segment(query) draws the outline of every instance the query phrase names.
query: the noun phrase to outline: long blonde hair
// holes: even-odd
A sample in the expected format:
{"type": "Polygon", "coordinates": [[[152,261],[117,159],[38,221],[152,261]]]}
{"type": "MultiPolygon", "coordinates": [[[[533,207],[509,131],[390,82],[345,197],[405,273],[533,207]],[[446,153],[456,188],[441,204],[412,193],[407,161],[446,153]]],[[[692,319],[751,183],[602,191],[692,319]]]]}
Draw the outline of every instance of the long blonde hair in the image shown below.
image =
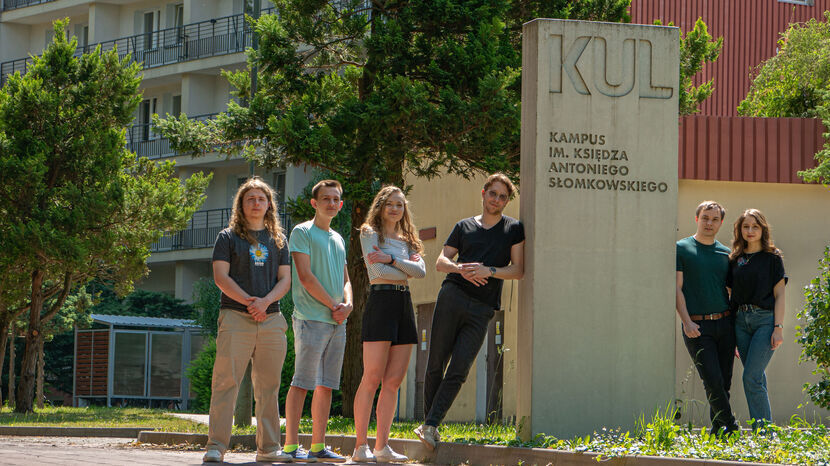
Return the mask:
{"type": "Polygon", "coordinates": [[[390,185],[382,188],[377,194],[374,199],[364,222],[361,227],[361,232],[367,232],[374,230],[378,236],[378,243],[384,242],[383,234],[382,217],[383,208],[391,195],[398,193],[404,198],[404,211],[401,219],[396,226],[402,237],[412,251],[423,254],[423,245],[421,241],[409,210],[408,203],[402,190],[395,186],[390,185]]]}
{"type": "Polygon", "coordinates": [[[277,205],[275,200],[273,191],[269,185],[258,176],[253,176],[240,186],[235,196],[233,204],[233,208],[229,223],[229,227],[238,237],[246,239],[251,245],[256,245],[258,242],[248,229],[243,208],[244,197],[247,192],[253,189],[259,189],[265,194],[268,200],[268,208],[264,217],[264,225],[275,242],[278,248],[283,248],[285,244],[285,240],[284,231],[277,216],[277,205]]]}
{"type": "Polygon", "coordinates": [[[746,209],[738,218],[734,223],[733,232],[732,252],[730,254],[729,258],[733,260],[743,254],[748,245],[747,241],[743,239],[741,232],[743,222],[751,215],[762,229],[760,243],[761,241],[761,250],[782,256],[781,251],[775,247],[771,236],[770,227],[763,213],[756,209],[746,209]]]}

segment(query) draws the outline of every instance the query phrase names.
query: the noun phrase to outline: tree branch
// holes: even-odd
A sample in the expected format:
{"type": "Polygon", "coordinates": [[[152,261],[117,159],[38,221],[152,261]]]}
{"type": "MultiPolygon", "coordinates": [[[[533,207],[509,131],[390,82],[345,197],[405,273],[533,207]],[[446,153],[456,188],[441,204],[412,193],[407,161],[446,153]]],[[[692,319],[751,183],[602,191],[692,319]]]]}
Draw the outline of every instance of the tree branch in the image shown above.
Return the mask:
{"type": "Polygon", "coordinates": [[[72,277],[71,272],[66,272],[64,276],[63,287],[60,294],[55,302],[47,313],[41,317],[41,322],[47,322],[51,320],[57,313],[63,305],[67,298],[72,284],[72,277]]]}

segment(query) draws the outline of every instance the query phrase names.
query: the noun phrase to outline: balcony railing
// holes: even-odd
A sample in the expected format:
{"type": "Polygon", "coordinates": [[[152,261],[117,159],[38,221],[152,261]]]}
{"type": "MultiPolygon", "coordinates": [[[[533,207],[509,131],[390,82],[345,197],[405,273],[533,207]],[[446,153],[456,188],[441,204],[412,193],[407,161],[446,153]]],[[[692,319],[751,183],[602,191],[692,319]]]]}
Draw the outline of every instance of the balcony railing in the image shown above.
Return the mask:
{"type": "MultiPolygon", "coordinates": [[[[246,47],[251,47],[253,32],[242,14],[238,14],[155,31],[79,47],[76,51],[76,56],[94,50],[100,44],[102,51],[117,49],[120,59],[130,53],[131,61],[141,63],[143,69],[151,68],[203,58],[230,54],[244,51],[246,47]]],[[[7,77],[16,71],[27,72],[33,61],[31,57],[27,57],[0,63],[0,85],[4,84],[7,77]]],[[[268,14],[274,11],[273,7],[262,10],[262,14],[268,14]]]]}
{"type": "MultiPolygon", "coordinates": [[[[232,208],[224,208],[199,211],[194,214],[186,229],[173,233],[165,233],[160,240],[151,245],[151,252],[160,252],[213,247],[219,232],[228,226],[232,208]]],[[[286,213],[280,212],[280,221],[288,237],[292,226],[289,217],[286,213]]]]}
{"type": "Polygon", "coordinates": [[[29,6],[34,5],[51,2],[56,0],[0,0],[3,4],[3,10],[6,11],[12,10],[29,6]]]}
{"type": "MultiPolygon", "coordinates": [[[[171,148],[169,139],[156,133],[153,124],[136,124],[127,129],[126,140],[127,138],[127,148],[142,157],[147,157],[152,159],[168,157],[179,155],[176,151],[171,148]]],[[[190,119],[202,121],[209,120],[219,114],[217,113],[206,114],[190,117],[190,119]]]]}

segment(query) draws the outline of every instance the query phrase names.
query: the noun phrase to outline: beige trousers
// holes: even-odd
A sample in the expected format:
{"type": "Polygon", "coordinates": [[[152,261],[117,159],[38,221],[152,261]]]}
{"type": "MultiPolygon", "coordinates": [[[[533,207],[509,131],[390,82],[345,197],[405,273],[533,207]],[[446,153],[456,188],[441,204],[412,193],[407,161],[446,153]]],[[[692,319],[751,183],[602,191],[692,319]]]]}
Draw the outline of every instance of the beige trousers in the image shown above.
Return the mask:
{"type": "Polygon", "coordinates": [[[248,365],[252,360],[252,379],[257,425],[256,441],[259,453],[267,453],[280,449],[280,422],[278,396],[282,368],[286,352],[286,322],[281,313],[272,313],[261,323],[255,322],[249,314],[229,309],[221,309],[218,321],[217,347],[212,380],[212,394],[210,407],[208,448],[217,448],[223,452],[229,447],[233,417],[239,387],[248,365]]]}

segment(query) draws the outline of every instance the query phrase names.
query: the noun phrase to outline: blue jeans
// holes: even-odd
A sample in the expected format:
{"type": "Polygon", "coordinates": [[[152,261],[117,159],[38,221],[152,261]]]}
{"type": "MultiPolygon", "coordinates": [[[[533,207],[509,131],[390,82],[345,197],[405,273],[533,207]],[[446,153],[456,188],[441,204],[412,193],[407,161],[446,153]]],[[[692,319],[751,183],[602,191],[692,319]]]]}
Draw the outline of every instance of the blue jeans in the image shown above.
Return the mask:
{"type": "Polygon", "coordinates": [[[742,378],[750,416],[753,420],[753,428],[759,427],[759,422],[769,422],[771,418],[771,412],[766,383],[765,369],[774,352],[771,347],[771,338],[774,328],[774,312],[770,310],[738,311],[735,325],[737,346],[744,369],[742,378]]]}

